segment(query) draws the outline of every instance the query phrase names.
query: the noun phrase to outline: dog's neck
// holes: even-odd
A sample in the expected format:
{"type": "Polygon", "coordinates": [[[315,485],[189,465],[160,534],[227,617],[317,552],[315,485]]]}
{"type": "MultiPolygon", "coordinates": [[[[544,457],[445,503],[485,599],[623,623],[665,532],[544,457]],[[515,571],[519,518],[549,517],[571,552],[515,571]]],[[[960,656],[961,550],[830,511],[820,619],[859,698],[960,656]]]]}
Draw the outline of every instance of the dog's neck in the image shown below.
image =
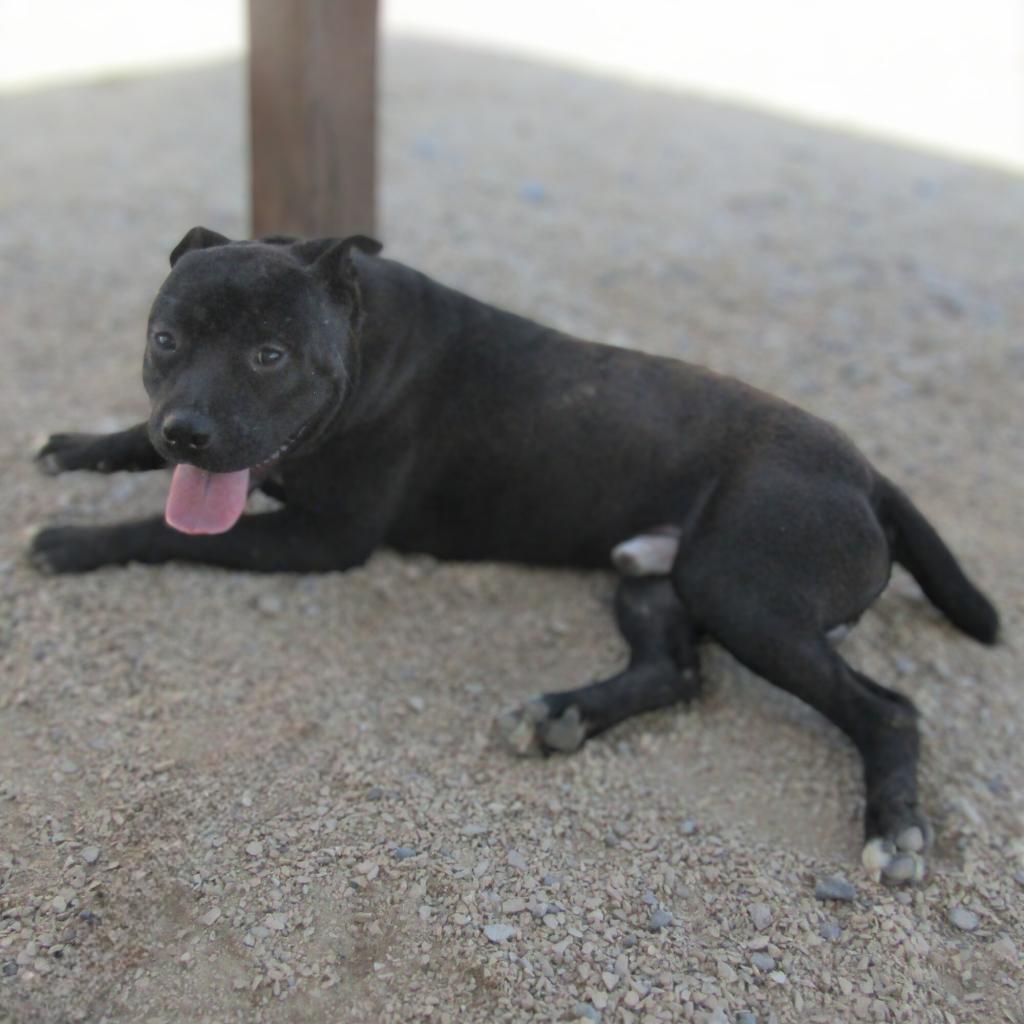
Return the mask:
{"type": "Polygon", "coordinates": [[[362,306],[361,323],[354,328],[347,365],[350,377],[349,388],[339,420],[340,429],[348,430],[379,423],[402,411],[407,413],[414,398],[412,383],[441,359],[447,346],[459,333],[459,325],[453,322],[451,333],[447,337],[421,331],[419,325],[427,315],[429,307],[435,300],[432,293],[442,287],[421,274],[391,260],[357,256],[362,306]]]}

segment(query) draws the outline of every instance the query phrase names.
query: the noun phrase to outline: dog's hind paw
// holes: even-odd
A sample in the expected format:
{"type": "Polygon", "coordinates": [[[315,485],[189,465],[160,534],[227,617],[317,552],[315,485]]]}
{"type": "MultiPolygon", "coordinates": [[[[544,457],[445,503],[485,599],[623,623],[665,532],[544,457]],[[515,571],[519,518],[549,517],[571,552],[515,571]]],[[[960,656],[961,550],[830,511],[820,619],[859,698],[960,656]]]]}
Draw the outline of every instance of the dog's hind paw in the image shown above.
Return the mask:
{"type": "Polygon", "coordinates": [[[926,870],[924,853],[929,841],[929,828],[914,824],[903,829],[893,838],[873,837],[864,845],[861,860],[872,881],[898,885],[916,883],[923,880],[926,870]]]}
{"type": "Polygon", "coordinates": [[[569,753],[579,749],[586,740],[586,730],[578,707],[572,704],[559,715],[555,715],[547,700],[540,696],[502,714],[495,721],[495,731],[502,744],[513,753],[519,756],[538,756],[555,752],[569,753]]]}

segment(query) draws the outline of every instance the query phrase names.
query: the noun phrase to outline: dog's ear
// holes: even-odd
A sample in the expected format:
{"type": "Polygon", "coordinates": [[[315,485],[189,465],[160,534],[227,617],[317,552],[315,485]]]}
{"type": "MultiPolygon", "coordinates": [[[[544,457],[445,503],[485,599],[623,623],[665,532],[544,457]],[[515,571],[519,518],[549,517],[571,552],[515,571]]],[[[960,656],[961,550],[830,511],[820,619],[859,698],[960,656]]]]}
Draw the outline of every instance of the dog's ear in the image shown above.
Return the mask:
{"type": "Polygon", "coordinates": [[[317,240],[306,244],[316,251],[314,271],[330,283],[340,284],[347,286],[356,281],[356,272],[352,259],[353,249],[368,255],[377,255],[383,248],[381,243],[364,235],[353,235],[341,240],[317,240]]]}
{"type": "Polygon", "coordinates": [[[353,250],[374,256],[382,250],[381,243],[364,235],[355,235],[341,240],[318,240],[305,243],[314,255],[312,271],[325,282],[330,293],[347,305],[352,329],[357,331],[362,323],[364,313],[357,271],[352,258],[353,250]]]}
{"type": "Polygon", "coordinates": [[[191,251],[229,244],[230,240],[224,235],[201,226],[196,226],[189,230],[170,254],[170,264],[172,269],[183,254],[191,251]]]}

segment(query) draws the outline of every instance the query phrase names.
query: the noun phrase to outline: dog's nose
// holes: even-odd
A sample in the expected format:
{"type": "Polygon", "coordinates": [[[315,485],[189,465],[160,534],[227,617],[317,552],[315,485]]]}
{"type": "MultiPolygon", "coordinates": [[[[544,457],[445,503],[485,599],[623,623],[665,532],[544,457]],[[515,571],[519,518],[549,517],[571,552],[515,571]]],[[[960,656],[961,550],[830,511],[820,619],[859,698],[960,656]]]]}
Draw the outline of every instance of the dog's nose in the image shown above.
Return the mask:
{"type": "Polygon", "coordinates": [[[199,451],[208,447],[212,437],[212,423],[200,413],[192,411],[170,413],[164,418],[161,428],[162,436],[171,447],[179,451],[199,451]]]}

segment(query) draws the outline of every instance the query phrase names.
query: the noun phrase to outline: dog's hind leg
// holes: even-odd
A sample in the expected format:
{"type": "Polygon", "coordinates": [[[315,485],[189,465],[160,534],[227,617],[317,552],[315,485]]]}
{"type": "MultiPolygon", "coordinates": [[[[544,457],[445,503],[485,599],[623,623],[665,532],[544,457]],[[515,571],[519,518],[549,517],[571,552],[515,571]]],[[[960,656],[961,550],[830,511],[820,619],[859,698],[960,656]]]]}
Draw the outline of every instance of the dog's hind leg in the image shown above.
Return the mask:
{"type": "Polygon", "coordinates": [[[744,617],[738,602],[720,617],[713,614],[705,619],[709,633],[754,672],[798,697],[827,717],[851,739],[861,755],[866,792],[864,865],[872,876],[894,882],[918,881],[924,874],[923,854],[932,833],[918,805],[917,784],[919,737],[917,710],[909,699],[882,686],[850,667],[828,642],[825,636],[801,623],[764,617],[759,629],[750,629],[753,616],[744,617]]]}
{"type": "Polygon", "coordinates": [[[871,602],[887,579],[888,561],[884,539],[865,502],[855,493],[814,493],[815,483],[802,487],[800,481],[731,493],[698,529],[672,573],[680,595],[696,624],[752,671],[818,710],[850,738],[861,755],[866,791],[864,864],[872,875],[894,882],[917,881],[924,873],[923,855],[931,830],[917,803],[917,769],[919,750],[918,714],[911,701],[852,669],[828,642],[827,633],[837,623],[856,618],[871,602]]]}
{"type": "Polygon", "coordinates": [[[585,740],[638,713],[651,711],[694,698],[700,691],[695,635],[670,580],[663,578],[622,579],[616,592],[615,607],[617,624],[630,649],[628,666],[616,676],[570,691],[544,694],[499,717],[496,724],[499,736],[515,753],[523,755],[575,751],[585,740]]]}
{"type": "Polygon", "coordinates": [[[150,442],[146,423],[140,423],[128,429],[108,434],[64,433],[51,435],[46,443],[35,456],[36,465],[46,474],[53,475],[75,470],[86,470],[103,473],[155,470],[166,466],[166,462],[155,450],[150,442]]]}

